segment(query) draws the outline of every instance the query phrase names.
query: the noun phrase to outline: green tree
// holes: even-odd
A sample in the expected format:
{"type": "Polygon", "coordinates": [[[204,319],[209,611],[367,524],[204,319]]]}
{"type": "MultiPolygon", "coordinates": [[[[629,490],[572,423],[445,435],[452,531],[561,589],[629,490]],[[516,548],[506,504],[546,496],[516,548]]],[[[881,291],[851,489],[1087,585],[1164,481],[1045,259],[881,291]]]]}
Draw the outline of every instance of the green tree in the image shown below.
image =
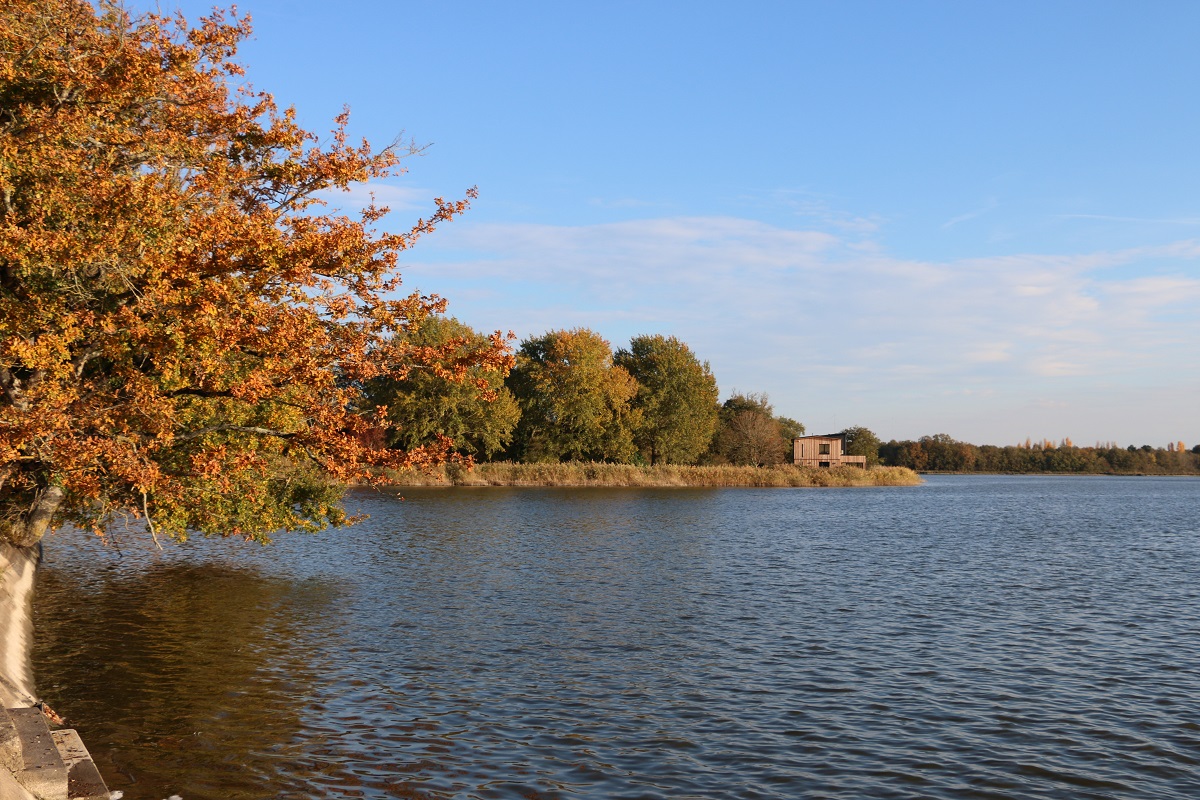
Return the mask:
{"type": "Polygon", "coordinates": [[[853,426],[841,431],[841,435],[845,437],[846,455],[865,456],[867,466],[877,466],[880,462],[879,450],[881,443],[877,436],[869,429],[859,426],[853,426]]]}
{"type": "Polygon", "coordinates": [[[504,341],[499,332],[486,337],[454,318],[431,316],[402,337],[409,346],[443,353],[446,361],[435,368],[410,370],[403,378],[380,378],[368,384],[367,395],[372,404],[386,407],[389,423],[388,446],[409,450],[444,436],[452,440],[456,451],[469,455],[489,458],[509,445],[521,413],[515,399],[503,382],[509,371],[506,364],[480,364],[478,355],[489,351],[504,341]]]}
{"type": "Polygon", "coordinates": [[[691,464],[709,447],[716,429],[718,410],[718,388],[708,363],[699,361],[688,346],[673,336],[643,335],[632,339],[628,350],[618,350],[613,363],[626,369],[638,383],[638,389],[634,405],[641,415],[641,422],[635,433],[635,441],[645,460],[651,464],[664,463],[691,464]]]}
{"type": "Polygon", "coordinates": [[[905,440],[901,441],[892,440],[880,446],[881,462],[889,466],[907,467],[916,471],[923,471],[929,468],[929,454],[925,449],[920,441],[905,440]]]}
{"type": "Polygon", "coordinates": [[[636,453],[632,432],[639,426],[640,415],[631,404],[637,393],[637,383],[625,368],[614,365],[610,343],[590,329],[556,330],[522,342],[515,366],[507,382],[521,408],[521,416],[510,452],[517,459],[527,461],[594,460],[630,462],[636,453]]]}
{"type": "Polygon", "coordinates": [[[785,461],[791,462],[794,454],[794,439],[803,436],[806,431],[806,427],[800,422],[787,416],[777,416],[776,421],[779,426],[780,434],[784,444],[784,455],[785,461]]]}

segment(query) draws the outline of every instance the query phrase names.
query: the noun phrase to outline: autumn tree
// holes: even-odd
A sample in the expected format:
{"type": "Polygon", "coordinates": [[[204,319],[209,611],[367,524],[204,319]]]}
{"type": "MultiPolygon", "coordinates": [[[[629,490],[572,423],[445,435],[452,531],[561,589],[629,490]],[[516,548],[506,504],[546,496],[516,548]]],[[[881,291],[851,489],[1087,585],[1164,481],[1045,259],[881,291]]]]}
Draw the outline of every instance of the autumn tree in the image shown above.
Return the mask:
{"type": "Polygon", "coordinates": [[[688,346],[673,336],[645,335],[632,338],[629,349],[618,350],[613,361],[628,371],[638,383],[634,406],[641,414],[640,424],[635,433],[635,441],[645,460],[652,465],[660,463],[691,464],[708,448],[716,429],[718,406],[718,388],[707,362],[700,362],[688,346]]]}
{"type": "Polygon", "coordinates": [[[792,437],[787,435],[798,430],[798,436],[804,432],[804,426],[791,419],[787,419],[787,432],[774,414],[774,409],[766,394],[750,393],[746,394],[735,392],[722,406],[719,414],[720,425],[713,447],[718,458],[735,465],[772,466],[784,462],[790,450],[792,437]]]}
{"type": "Polygon", "coordinates": [[[946,433],[940,433],[921,437],[919,441],[928,457],[928,461],[925,468],[934,471],[963,472],[972,470],[976,457],[976,449],[970,444],[958,441],[946,433]]]}
{"type": "Polygon", "coordinates": [[[590,329],[555,330],[523,341],[518,351],[516,365],[507,381],[521,407],[522,417],[517,429],[512,455],[526,461],[592,460],[626,462],[632,459],[636,451],[633,434],[641,417],[631,404],[637,392],[637,383],[625,368],[615,365],[609,342],[590,329]]]}
{"type": "Polygon", "coordinates": [[[292,109],[279,111],[269,96],[243,86],[235,49],[250,33],[249,21],[217,12],[190,30],[181,17],[130,16],[113,1],[94,8],[82,0],[8,0],[0,15],[0,538],[26,546],[63,521],[101,530],[113,518],[142,517],[151,533],[184,537],[189,531],[263,539],[274,529],[319,529],[347,520],[338,502],[345,483],[380,479],[374,468],[432,464],[447,457],[449,442],[438,439],[401,451],[380,447],[386,415],[364,401],[360,388],[383,375],[401,379],[417,368],[455,379],[478,367],[501,367],[511,357],[500,340],[464,353],[455,346],[415,347],[397,335],[445,306],[437,296],[398,295],[397,256],[437,225],[464,211],[467,201],[435,202],[431,215],[398,234],[374,230],[387,209],[370,207],[356,219],[324,212],[315,194],[398,172],[404,148],[351,143],[343,113],[326,144],[297,125],[292,109]]]}
{"type": "Polygon", "coordinates": [[[489,362],[485,356],[500,344],[495,335],[485,336],[453,318],[430,316],[402,335],[403,343],[417,352],[448,355],[458,363],[471,364],[463,375],[445,374],[430,368],[413,368],[403,377],[380,377],[367,384],[366,395],[372,405],[386,407],[389,426],[387,441],[390,446],[412,451],[442,437],[452,440],[454,449],[468,455],[489,458],[509,445],[520,414],[515,398],[503,382],[509,370],[506,365],[489,362]]]}
{"type": "Polygon", "coordinates": [[[879,465],[880,461],[879,453],[881,442],[870,429],[860,426],[851,426],[840,433],[845,439],[846,455],[865,456],[867,467],[879,465]]]}

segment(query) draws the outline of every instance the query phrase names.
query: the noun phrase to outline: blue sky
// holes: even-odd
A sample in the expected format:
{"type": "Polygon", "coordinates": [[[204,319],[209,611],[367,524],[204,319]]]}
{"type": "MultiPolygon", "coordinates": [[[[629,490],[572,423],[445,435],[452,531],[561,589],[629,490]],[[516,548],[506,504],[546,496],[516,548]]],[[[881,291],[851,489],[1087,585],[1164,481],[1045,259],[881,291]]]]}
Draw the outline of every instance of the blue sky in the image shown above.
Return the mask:
{"type": "MultiPolygon", "coordinates": [[[[255,38],[240,52],[251,82],[297,110],[305,127],[323,132],[345,103],[352,109],[352,132],[383,146],[398,134],[432,146],[401,177],[373,189],[392,206],[397,228],[428,211],[434,196],[457,197],[473,185],[481,192],[470,213],[426,239],[404,259],[406,285],[449,297],[451,313],[480,330],[514,330],[520,338],[556,328],[591,327],[620,347],[638,333],[675,334],[709,362],[723,391],[767,391],[778,410],[820,433],[865,424],[886,440],[944,432],[967,442],[1009,444],[1031,437],[1128,444],[1200,443],[1200,180],[1198,4],[1193,2],[762,2],[740,5],[710,2],[347,2],[248,0],[238,6],[254,20],[255,38]]],[[[208,3],[179,4],[190,20],[207,11],[208,3]]],[[[351,208],[365,193],[338,199],[351,208]]]]}

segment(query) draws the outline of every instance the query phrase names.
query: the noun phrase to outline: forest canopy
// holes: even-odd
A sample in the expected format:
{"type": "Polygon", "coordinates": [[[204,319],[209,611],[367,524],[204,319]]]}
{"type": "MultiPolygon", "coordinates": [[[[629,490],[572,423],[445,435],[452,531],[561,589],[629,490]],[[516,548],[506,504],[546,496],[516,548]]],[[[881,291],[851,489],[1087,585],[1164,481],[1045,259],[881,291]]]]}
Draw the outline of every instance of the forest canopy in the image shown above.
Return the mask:
{"type": "Polygon", "coordinates": [[[131,16],[116,3],[75,0],[10,0],[0,12],[0,518],[0,539],[27,546],[62,521],[100,530],[116,518],[141,518],[151,533],[184,537],[188,531],[263,539],[273,530],[314,529],[346,521],[339,500],[345,483],[383,480],[384,468],[430,465],[452,456],[449,441],[439,436],[387,448],[388,411],[364,398],[363,385],[386,376],[401,381],[417,369],[447,380],[471,379],[470,370],[507,370],[513,357],[500,333],[469,342],[418,343],[403,333],[446,306],[441,297],[399,293],[398,257],[422,236],[465,210],[469,199],[432,201],[430,214],[399,233],[374,230],[388,209],[370,206],[357,219],[324,211],[316,193],[397,173],[407,149],[397,144],[377,150],[348,136],[348,111],[336,119],[326,141],[297,125],[294,112],[242,84],[236,48],[250,33],[249,21],[217,11],[191,29],[181,17],[131,16]]]}

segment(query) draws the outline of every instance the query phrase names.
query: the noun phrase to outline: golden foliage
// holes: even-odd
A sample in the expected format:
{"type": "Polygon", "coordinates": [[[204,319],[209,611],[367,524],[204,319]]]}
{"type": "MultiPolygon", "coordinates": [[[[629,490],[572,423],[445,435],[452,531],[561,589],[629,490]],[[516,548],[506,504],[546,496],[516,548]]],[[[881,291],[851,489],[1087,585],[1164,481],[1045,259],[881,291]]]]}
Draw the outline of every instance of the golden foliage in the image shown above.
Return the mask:
{"type": "Polygon", "coordinates": [[[358,219],[324,213],[315,193],[397,173],[405,149],[395,145],[379,151],[348,141],[348,111],[338,116],[328,144],[296,125],[294,113],[238,82],[237,44],[250,33],[249,21],[217,12],[190,30],[182,19],[149,14],[133,20],[114,2],[94,8],[82,0],[10,0],[0,12],[0,447],[0,533],[22,544],[37,540],[36,510],[99,529],[116,515],[152,516],[159,531],[183,537],[188,530],[259,537],[279,528],[316,528],[344,521],[335,484],[378,480],[378,469],[433,465],[446,458],[448,443],[440,439],[402,453],[380,448],[383,410],[363,407],[358,388],[371,379],[419,368],[458,378],[479,363],[506,368],[512,357],[499,333],[488,348],[462,359],[446,348],[408,348],[395,334],[446,305],[437,296],[398,296],[397,256],[469,202],[436,200],[432,214],[397,234],[373,230],[388,209],[370,206],[358,219]]]}

